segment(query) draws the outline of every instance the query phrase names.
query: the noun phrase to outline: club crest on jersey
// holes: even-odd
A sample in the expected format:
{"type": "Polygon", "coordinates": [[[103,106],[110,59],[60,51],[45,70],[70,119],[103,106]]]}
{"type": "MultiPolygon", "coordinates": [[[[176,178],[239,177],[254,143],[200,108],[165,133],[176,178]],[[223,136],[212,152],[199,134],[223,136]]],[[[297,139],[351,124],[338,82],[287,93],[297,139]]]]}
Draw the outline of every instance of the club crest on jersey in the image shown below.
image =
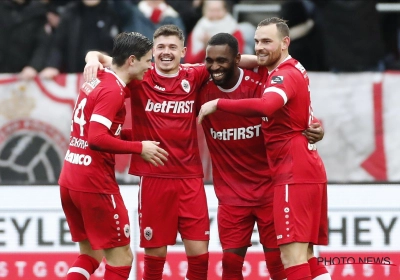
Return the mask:
{"type": "Polygon", "coordinates": [[[184,79],[184,81],[183,79],[181,83],[183,90],[187,93],[191,92],[190,91],[190,85],[188,81],[184,79]]]}
{"type": "Polygon", "coordinates": [[[284,77],[282,76],[273,76],[271,79],[271,84],[282,84],[284,79],[284,77]]]}
{"type": "Polygon", "coordinates": [[[152,239],[153,231],[150,227],[146,227],[144,230],[144,235],[145,239],[149,241],[150,240],[152,239]]]}
{"type": "Polygon", "coordinates": [[[130,227],[127,223],[124,227],[124,233],[127,238],[129,238],[130,234],[130,227]]]}

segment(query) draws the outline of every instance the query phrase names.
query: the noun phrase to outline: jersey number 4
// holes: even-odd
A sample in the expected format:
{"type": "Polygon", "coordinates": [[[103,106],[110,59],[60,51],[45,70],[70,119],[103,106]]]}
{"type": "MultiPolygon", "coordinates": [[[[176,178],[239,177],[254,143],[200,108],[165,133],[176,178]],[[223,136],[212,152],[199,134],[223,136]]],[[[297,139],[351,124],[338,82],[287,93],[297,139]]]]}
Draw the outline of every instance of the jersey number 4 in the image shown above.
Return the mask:
{"type": "Polygon", "coordinates": [[[87,100],[87,98],[83,98],[79,103],[79,104],[76,103],[75,105],[72,122],[71,125],[71,131],[73,131],[73,124],[75,123],[79,125],[80,129],[80,136],[83,136],[84,134],[84,126],[86,123],[84,116],[84,108],[86,104],[87,100]]]}

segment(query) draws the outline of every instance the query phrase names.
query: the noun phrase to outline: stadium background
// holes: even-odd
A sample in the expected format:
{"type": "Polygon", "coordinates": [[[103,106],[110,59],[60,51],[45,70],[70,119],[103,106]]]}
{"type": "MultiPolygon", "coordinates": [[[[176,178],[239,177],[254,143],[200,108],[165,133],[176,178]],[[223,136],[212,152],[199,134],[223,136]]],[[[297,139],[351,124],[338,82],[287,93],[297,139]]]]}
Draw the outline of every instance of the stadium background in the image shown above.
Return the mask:
{"type": "MultiPolygon", "coordinates": [[[[324,140],[317,145],[326,166],[329,183],[329,213],[330,245],[319,250],[319,255],[328,261],[330,257],[336,264],[328,267],[334,279],[400,279],[400,202],[400,131],[397,126],[400,119],[400,71],[345,73],[310,72],[311,90],[315,115],[321,120],[325,130],[324,140]],[[358,263],[368,257],[370,264],[355,264],[348,261],[354,258],[358,263]],[[390,264],[378,264],[385,258],[390,258],[390,264]],[[342,258],[340,263],[333,258],[342,258]]],[[[0,74],[0,279],[62,279],[76,254],[78,248],[71,241],[61,208],[58,193],[57,180],[68,143],[70,127],[70,117],[79,88],[83,81],[80,74],[59,75],[55,80],[45,80],[21,81],[13,74],[0,74]]],[[[130,279],[141,279],[142,251],[138,246],[138,232],[136,214],[137,188],[137,178],[127,174],[129,156],[118,156],[117,176],[122,186],[122,191],[131,214],[133,229],[132,247],[137,254],[135,261],[136,265],[130,279]]],[[[210,269],[210,279],[217,279],[220,274],[220,250],[215,219],[217,205],[212,186],[211,166],[207,149],[199,126],[199,137],[211,218],[210,269]]],[[[244,270],[246,279],[269,279],[262,257],[262,251],[255,228],[244,270]]],[[[183,246],[178,236],[176,247],[170,247],[164,279],[182,279],[186,268],[183,246]]],[[[275,6],[264,6],[262,11],[259,6],[239,5],[234,10],[236,16],[256,10],[263,13],[274,12],[275,6]]],[[[101,269],[90,279],[101,279],[101,269]]],[[[394,12],[399,12],[399,7],[391,6],[394,12]]],[[[126,126],[130,126],[128,117],[126,126]]]]}

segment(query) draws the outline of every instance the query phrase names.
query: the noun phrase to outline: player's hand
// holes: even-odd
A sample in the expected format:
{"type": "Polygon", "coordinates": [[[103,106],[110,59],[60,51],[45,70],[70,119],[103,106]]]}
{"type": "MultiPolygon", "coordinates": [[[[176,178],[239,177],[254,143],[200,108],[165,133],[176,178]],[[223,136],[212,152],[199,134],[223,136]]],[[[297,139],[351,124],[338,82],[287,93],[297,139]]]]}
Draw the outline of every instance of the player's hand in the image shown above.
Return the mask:
{"type": "Polygon", "coordinates": [[[39,76],[44,79],[52,79],[56,77],[56,76],[60,74],[60,72],[57,68],[51,67],[45,67],[39,74],[39,76]]]}
{"type": "Polygon", "coordinates": [[[34,79],[37,75],[38,74],[36,70],[36,69],[32,68],[34,67],[29,66],[25,66],[22,71],[18,75],[20,79],[25,80],[30,80],[34,79]]]}
{"type": "Polygon", "coordinates": [[[214,99],[216,100],[209,101],[203,104],[201,107],[198,117],[198,123],[201,124],[201,123],[205,116],[206,116],[213,113],[217,110],[217,104],[219,99],[214,99]]]}
{"type": "Polygon", "coordinates": [[[150,141],[142,141],[142,151],[141,156],[145,161],[149,162],[155,166],[161,165],[165,165],[164,164],[167,160],[168,152],[163,149],[159,147],[160,142],[150,141]]]}
{"type": "Polygon", "coordinates": [[[304,130],[302,134],[306,137],[309,143],[313,144],[323,139],[324,135],[324,131],[320,123],[313,123],[305,130],[304,130]]]}
{"type": "Polygon", "coordinates": [[[83,74],[85,82],[89,82],[93,80],[93,79],[97,77],[97,74],[98,70],[103,70],[104,68],[104,66],[97,60],[93,60],[87,62],[84,68],[84,72],[83,74]]]}

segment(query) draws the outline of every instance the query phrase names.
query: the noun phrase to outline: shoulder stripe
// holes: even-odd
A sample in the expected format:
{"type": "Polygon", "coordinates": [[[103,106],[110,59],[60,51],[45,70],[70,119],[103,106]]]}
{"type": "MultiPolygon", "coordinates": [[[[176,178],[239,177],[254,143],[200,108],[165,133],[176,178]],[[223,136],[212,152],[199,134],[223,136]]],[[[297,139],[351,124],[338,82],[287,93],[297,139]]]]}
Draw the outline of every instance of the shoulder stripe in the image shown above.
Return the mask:
{"type": "Polygon", "coordinates": [[[97,114],[93,114],[91,117],[90,121],[94,121],[102,124],[108,128],[109,129],[111,128],[112,122],[110,120],[103,116],[97,114]]]}
{"type": "Polygon", "coordinates": [[[274,92],[278,94],[283,98],[284,102],[285,105],[287,103],[287,99],[288,99],[286,94],[282,89],[275,87],[269,87],[264,90],[264,93],[269,92],[274,92]]]}

